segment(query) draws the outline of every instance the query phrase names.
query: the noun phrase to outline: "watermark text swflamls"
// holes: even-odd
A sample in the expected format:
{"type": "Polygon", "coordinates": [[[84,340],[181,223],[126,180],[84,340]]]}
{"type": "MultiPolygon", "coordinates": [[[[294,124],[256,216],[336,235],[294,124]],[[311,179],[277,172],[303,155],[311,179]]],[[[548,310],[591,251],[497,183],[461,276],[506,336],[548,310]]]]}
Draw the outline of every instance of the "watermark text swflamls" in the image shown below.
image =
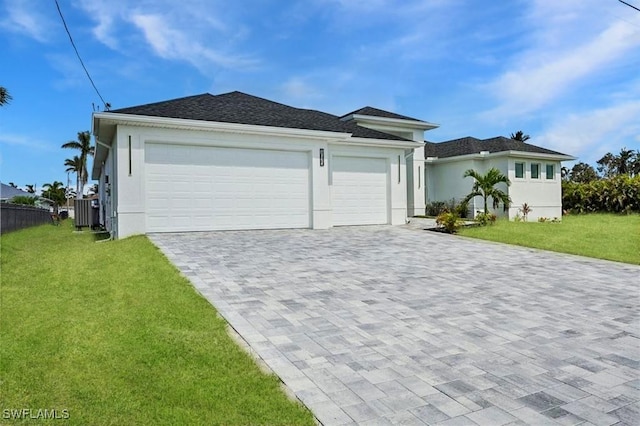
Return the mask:
{"type": "Polygon", "coordinates": [[[44,409],[40,408],[36,409],[28,408],[23,408],[19,409],[2,409],[2,418],[5,420],[34,419],[70,419],[69,409],[44,409]]]}

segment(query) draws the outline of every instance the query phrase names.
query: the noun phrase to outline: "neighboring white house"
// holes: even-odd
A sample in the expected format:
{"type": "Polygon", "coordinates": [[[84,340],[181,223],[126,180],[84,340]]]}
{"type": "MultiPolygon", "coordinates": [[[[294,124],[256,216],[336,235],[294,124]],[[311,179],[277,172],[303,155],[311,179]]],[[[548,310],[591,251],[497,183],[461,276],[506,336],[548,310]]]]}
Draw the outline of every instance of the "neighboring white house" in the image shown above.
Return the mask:
{"type": "MultiPolygon", "coordinates": [[[[527,203],[532,209],[528,216],[530,220],[536,220],[540,217],[553,218],[562,216],[561,162],[576,159],[570,156],[537,146],[502,137],[481,140],[469,137],[437,143],[426,143],[425,148],[427,188],[426,202],[445,201],[453,198],[459,201],[471,192],[474,181],[471,177],[461,178],[466,170],[473,169],[482,174],[491,168],[496,168],[510,180],[511,186],[501,184],[500,188],[509,194],[512,202],[506,214],[501,206],[497,209],[490,208],[493,200],[489,199],[490,210],[501,217],[506,215],[512,220],[518,213],[523,203],[527,203]]],[[[475,197],[468,208],[474,213],[485,210],[482,197],[475,197]]]]}
{"type": "MultiPolygon", "coordinates": [[[[462,175],[468,164],[481,171],[487,162],[468,153],[452,158],[440,147],[456,146],[455,141],[443,144],[424,143],[424,132],[438,125],[369,107],[363,108],[340,117],[319,111],[296,108],[238,92],[217,95],[205,94],[93,114],[92,131],[97,142],[91,178],[99,180],[100,212],[101,223],[116,237],[155,232],[293,228],[324,229],[341,225],[403,224],[408,217],[424,213],[426,200],[444,200],[463,197],[472,185],[471,179],[463,182],[462,175]]],[[[538,150],[523,158],[491,150],[485,155],[506,171],[514,169],[517,158],[526,159],[525,168],[529,167],[530,159],[546,159],[554,164],[555,184],[541,192],[541,204],[555,209],[559,204],[559,162],[570,157],[547,150],[549,157],[539,157],[538,150]]],[[[521,199],[515,196],[518,182],[512,177],[514,204],[521,199]]]]}

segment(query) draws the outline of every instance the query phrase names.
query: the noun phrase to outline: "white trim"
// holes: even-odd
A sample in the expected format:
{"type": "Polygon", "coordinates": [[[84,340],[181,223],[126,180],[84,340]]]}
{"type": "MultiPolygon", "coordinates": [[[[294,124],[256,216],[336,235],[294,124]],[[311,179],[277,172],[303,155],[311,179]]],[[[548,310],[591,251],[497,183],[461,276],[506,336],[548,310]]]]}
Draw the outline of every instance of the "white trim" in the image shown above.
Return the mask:
{"type": "Polygon", "coordinates": [[[405,140],[397,140],[375,139],[352,137],[345,140],[331,140],[328,142],[332,145],[340,145],[363,146],[398,148],[411,148],[413,149],[422,147],[425,145],[420,142],[416,142],[405,140]]]}
{"type": "Polygon", "coordinates": [[[466,160],[494,158],[507,156],[508,157],[533,159],[553,161],[569,161],[576,160],[576,158],[568,155],[560,154],[556,154],[536,153],[520,151],[500,151],[486,154],[475,153],[442,158],[436,157],[427,157],[426,162],[433,163],[440,163],[460,161],[466,160]]]}
{"type": "Polygon", "coordinates": [[[428,130],[438,128],[438,124],[417,120],[402,119],[356,114],[351,114],[342,118],[343,121],[353,120],[357,122],[368,122],[372,124],[393,124],[412,128],[428,130]]]}
{"type": "Polygon", "coordinates": [[[320,140],[324,140],[332,144],[344,144],[362,146],[404,148],[418,148],[424,146],[421,142],[353,137],[351,133],[346,133],[301,129],[218,122],[160,117],[142,116],[105,112],[93,114],[94,133],[97,140],[97,131],[102,126],[128,125],[142,127],[166,128],[182,130],[213,131],[230,133],[274,136],[320,140]]]}

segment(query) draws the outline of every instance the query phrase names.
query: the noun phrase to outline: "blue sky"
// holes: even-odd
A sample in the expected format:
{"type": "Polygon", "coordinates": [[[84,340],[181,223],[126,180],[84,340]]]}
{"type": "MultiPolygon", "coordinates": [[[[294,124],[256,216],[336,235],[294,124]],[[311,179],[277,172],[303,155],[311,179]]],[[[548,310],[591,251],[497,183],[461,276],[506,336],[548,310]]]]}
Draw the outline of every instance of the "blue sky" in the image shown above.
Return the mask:
{"type": "MultiPolygon", "coordinates": [[[[616,0],[289,0],[220,1],[212,0],[58,0],[74,40],[101,94],[113,109],[207,92],[216,94],[237,90],[298,107],[317,109],[339,115],[368,105],[440,124],[440,128],[426,133],[426,139],[437,142],[465,136],[487,138],[522,130],[531,136],[531,143],[567,153],[592,164],[608,151],[616,153],[623,147],[640,150],[640,13],[616,0]]],[[[1,85],[8,89],[14,100],[0,110],[0,180],[23,185],[68,180],[62,163],[74,152],[59,146],[90,127],[93,106],[101,103],[81,68],[62,25],[53,0],[0,0],[1,85]]],[[[628,1],[640,7],[640,0],[628,1]]]]}

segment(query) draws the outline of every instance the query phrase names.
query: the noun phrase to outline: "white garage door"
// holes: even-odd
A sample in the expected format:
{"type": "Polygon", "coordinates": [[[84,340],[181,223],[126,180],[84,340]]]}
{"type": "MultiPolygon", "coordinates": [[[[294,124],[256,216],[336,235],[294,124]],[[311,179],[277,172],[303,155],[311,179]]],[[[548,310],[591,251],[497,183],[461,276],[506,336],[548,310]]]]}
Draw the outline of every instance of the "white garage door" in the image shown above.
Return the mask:
{"type": "Polygon", "coordinates": [[[340,225],[388,224],[387,184],[388,180],[387,163],[386,159],[339,156],[335,156],[332,162],[332,182],[331,193],[333,213],[333,225],[340,225]]]}
{"type": "Polygon", "coordinates": [[[146,226],[147,232],[193,231],[289,228],[305,228],[310,226],[309,203],[309,153],[299,152],[156,144],[147,143],[145,147],[145,168],[146,226]]]}

